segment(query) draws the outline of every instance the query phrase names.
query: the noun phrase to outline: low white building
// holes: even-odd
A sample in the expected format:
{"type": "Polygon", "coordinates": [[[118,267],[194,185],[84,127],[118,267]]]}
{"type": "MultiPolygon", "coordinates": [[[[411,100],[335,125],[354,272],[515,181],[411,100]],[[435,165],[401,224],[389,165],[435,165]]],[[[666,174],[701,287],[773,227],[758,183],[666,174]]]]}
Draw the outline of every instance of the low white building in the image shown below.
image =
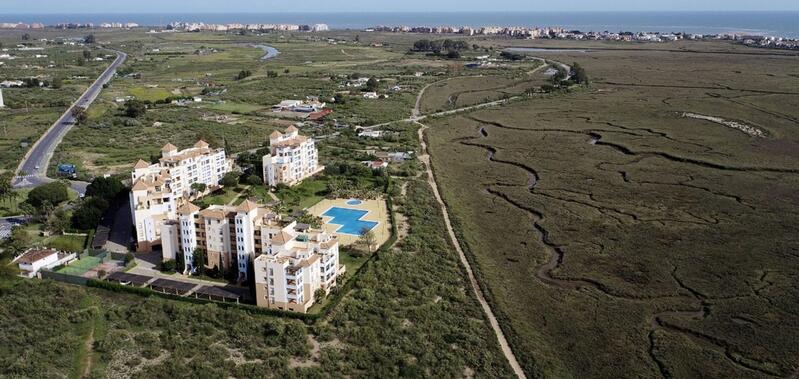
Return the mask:
{"type": "Polygon", "coordinates": [[[65,253],[50,249],[30,249],[15,259],[12,263],[17,263],[20,270],[20,275],[31,278],[36,276],[41,269],[49,269],[69,262],[77,258],[75,253],[65,253]]]}

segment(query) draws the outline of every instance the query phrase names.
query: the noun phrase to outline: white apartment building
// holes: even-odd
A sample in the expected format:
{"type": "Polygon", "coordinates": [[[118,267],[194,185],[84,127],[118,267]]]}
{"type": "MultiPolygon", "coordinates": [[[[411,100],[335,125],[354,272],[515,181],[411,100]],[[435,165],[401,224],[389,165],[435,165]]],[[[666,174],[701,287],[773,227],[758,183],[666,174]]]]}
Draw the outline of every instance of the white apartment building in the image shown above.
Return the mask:
{"type": "Polygon", "coordinates": [[[253,279],[256,287],[257,306],[301,312],[306,312],[314,302],[314,293],[320,288],[327,290],[335,286],[338,274],[345,269],[338,264],[339,246],[337,238],[323,231],[311,229],[292,221],[282,220],[281,215],[248,200],[237,206],[225,206],[215,205],[203,210],[189,202],[177,210],[178,218],[162,223],[163,259],[174,259],[180,254],[184,261],[183,273],[189,273],[195,271],[194,253],[199,249],[205,252],[205,259],[201,264],[209,268],[216,267],[225,271],[236,270],[240,281],[253,279]]]}
{"type": "Polygon", "coordinates": [[[274,187],[281,183],[291,186],[297,184],[306,178],[314,175],[322,171],[324,167],[318,165],[318,153],[313,139],[298,134],[298,129],[291,125],[284,134],[276,131],[270,135],[270,154],[263,157],[263,176],[265,181],[270,187],[274,187]]]}
{"type": "Polygon", "coordinates": [[[153,246],[161,243],[161,226],[165,221],[176,219],[177,209],[186,204],[191,200],[199,198],[218,186],[221,179],[231,169],[231,163],[226,157],[224,149],[211,149],[205,141],[198,141],[193,147],[180,151],[173,145],[169,143],[162,148],[162,157],[157,164],[150,164],[142,160],[135,164],[132,176],[133,187],[130,196],[130,203],[136,235],[137,251],[142,252],[152,251],[153,246]],[[207,186],[206,192],[196,193],[191,187],[196,183],[201,183],[207,186]]]}

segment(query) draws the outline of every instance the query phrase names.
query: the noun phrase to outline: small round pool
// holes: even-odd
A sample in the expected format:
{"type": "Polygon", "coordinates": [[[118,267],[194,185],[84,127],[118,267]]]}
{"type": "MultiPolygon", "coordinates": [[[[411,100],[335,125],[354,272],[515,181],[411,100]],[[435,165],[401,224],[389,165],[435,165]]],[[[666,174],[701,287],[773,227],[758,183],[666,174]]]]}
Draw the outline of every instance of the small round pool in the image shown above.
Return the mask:
{"type": "Polygon", "coordinates": [[[351,200],[347,200],[346,203],[348,205],[356,206],[357,205],[361,205],[362,203],[362,201],[357,199],[349,199],[351,200]]]}

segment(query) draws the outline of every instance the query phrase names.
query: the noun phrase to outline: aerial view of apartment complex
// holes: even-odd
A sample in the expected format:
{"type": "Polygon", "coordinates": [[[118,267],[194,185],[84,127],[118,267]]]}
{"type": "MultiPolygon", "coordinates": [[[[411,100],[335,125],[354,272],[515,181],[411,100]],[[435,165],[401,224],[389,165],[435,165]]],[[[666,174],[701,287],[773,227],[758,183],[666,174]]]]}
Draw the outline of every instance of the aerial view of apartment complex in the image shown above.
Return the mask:
{"type": "Polygon", "coordinates": [[[226,157],[224,149],[212,149],[205,141],[198,141],[193,147],[179,151],[176,146],[168,143],[161,150],[162,156],[157,164],[150,164],[142,160],[135,164],[132,176],[132,188],[130,198],[130,203],[136,235],[137,251],[142,252],[152,251],[153,245],[159,244],[161,239],[160,232],[163,221],[176,219],[178,209],[193,199],[200,197],[211,188],[218,186],[221,178],[230,170],[231,164],[226,157]]]}
{"type": "Polygon", "coordinates": [[[314,175],[322,171],[324,167],[318,165],[318,153],[313,139],[298,134],[298,129],[292,126],[283,133],[276,131],[270,135],[270,154],[263,157],[263,173],[264,181],[271,187],[283,184],[290,186],[297,184],[306,178],[314,175]]]}
{"type": "Polygon", "coordinates": [[[161,233],[164,260],[175,260],[180,254],[184,263],[183,273],[192,273],[200,263],[205,266],[238,271],[238,281],[254,279],[258,306],[302,312],[306,312],[314,302],[314,293],[321,288],[327,291],[335,285],[338,272],[344,268],[338,264],[339,244],[337,237],[292,220],[283,220],[281,215],[246,199],[240,206],[225,206],[215,205],[202,210],[194,204],[188,203],[177,209],[177,220],[168,220],[163,223],[161,233]],[[199,249],[205,253],[204,262],[195,262],[194,254],[199,249]]]}

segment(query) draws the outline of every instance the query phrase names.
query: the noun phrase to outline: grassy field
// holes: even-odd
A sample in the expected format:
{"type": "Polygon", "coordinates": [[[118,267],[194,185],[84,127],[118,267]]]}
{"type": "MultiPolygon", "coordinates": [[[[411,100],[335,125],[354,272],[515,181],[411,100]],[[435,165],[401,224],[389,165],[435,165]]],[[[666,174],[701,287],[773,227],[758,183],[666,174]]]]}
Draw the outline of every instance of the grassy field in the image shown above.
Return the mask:
{"type": "Polygon", "coordinates": [[[86,246],[86,236],[58,235],[60,236],[56,236],[50,237],[44,242],[45,246],[61,251],[74,252],[82,252],[86,246]]]}
{"type": "MultiPolygon", "coordinates": [[[[594,82],[589,89],[548,96],[431,123],[429,137],[435,172],[462,238],[528,376],[559,377],[693,377],[698,376],[739,377],[791,376],[799,363],[796,344],[799,307],[794,282],[799,274],[795,229],[799,199],[799,132],[797,58],[748,49],[754,55],[655,51],[602,51],[587,53],[548,53],[553,59],[584,64],[594,82]],[[751,125],[765,134],[763,139],[719,123],[684,117],[685,111],[751,125]]],[[[706,45],[708,50],[721,51],[725,45],[706,45]]]]}

